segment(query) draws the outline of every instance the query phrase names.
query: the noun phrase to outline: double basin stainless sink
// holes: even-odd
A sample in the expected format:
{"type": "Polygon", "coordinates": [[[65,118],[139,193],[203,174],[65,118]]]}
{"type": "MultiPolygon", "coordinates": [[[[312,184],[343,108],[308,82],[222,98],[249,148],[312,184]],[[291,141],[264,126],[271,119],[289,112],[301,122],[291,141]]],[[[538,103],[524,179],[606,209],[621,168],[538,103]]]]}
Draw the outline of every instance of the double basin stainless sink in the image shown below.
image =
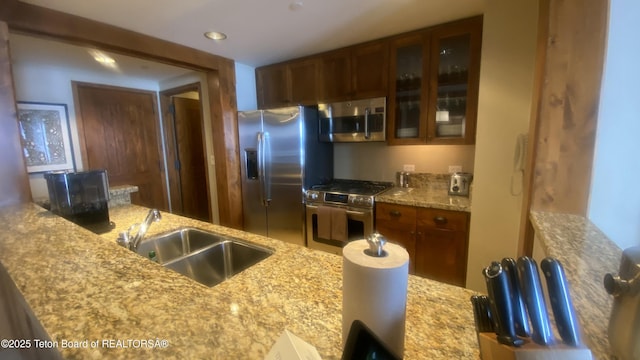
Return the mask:
{"type": "Polygon", "coordinates": [[[174,230],[170,232],[149,237],[140,242],[136,251],[140,255],[147,257],[154,252],[158,263],[205,285],[211,287],[216,285],[226,280],[272,255],[273,251],[267,248],[247,243],[235,238],[210,232],[195,228],[187,227],[174,230]]]}

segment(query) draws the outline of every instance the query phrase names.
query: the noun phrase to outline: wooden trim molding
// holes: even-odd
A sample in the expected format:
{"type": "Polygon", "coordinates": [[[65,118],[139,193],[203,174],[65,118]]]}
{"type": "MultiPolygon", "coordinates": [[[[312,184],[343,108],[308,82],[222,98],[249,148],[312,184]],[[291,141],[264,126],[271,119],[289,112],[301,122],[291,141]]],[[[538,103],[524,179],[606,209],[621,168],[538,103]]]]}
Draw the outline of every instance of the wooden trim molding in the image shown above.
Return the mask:
{"type": "Polygon", "coordinates": [[[525,191],[522,208],[519,250],[521,254],[531,255],[533,244],[533,230],[529,221],[529,210],[586,215],[588,205],[601,83],[605,55],[609,0],[596,0],[586,3],[576,0],[560,1],[540,0],[538,52],[530,122],[529,153],[526,166],[525,191]]]}
{"type": "Polygon", "coordinates": [[[0,152],[2,156],[0,160],[0,202],[0,207],[23,202],[28,202],[32,199],[28,176],[22,150],[18,125],[9,49],[9,29],[5,22],[0,21],[0,146],[0,152]]]}
{"type": "Polygon", "coordinates": [[[528,138],[524,177],[523,194],[521,209],[521,214],[518,249],[518,256],[533,256],[533,233],[529,218],[532,196],[532,187],[534,176],[534,170],[535,156],[537,149],[537,140],[538,134],[537,130],[538,120],[541,104],[541,95],[544,81],[546,51],[549,27],[549,0],[539,0],[538,27],[538,34],[535,65],[534,72],[534,82],[533,86],[528,138]]]}
{"type": "Polygon", "coordinates": [[[83,46],[89,45],[100,49],[139,57],[206,73],[213,134],[216,177],[221,225],[242,229],[242,209],[240,183],[240,168],[237,143],[237,102],[235,92],[235,74],[234,61],[195,49],[95,21],[14,0],[3,0],[3,4],[0,8],[0,21],[6,22],[10,31],[49,38],[60,41],[64,41],[83,46]]]}

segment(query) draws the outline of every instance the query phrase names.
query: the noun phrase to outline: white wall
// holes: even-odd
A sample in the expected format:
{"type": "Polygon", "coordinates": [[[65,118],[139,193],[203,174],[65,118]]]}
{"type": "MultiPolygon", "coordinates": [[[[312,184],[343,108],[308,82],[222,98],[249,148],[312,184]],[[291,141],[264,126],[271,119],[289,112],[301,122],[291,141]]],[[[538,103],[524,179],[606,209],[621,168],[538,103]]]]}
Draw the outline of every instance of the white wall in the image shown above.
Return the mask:
{"type": "Polygon", "coordinates": [[[479,97],[478,117],[475,158],[474,189],[472,206],[468,265],[467,272],[467,287],[479,291],[487,291],[480,271],[493,260],[500,260],[504,257],[516,257],[517,249],[522,195],[513,196],[511,190],[514,151],[517,135],[528,131],[532,93],[537,27],[538,1],[487,0],[485,6],[479,97]]]}
{"type": "MultiPolygon", "coordinates": [[[[115,75],[111,72],[103,72],[87,71],[72,67],[65,67],[42,65],[32,65],[14,62],[12,66],[17,101],[45,102],[66,104],[69,117],[69,122],[76,167],[78,171],[82,171],[82,160],[79,145],[78,134],[71,81],[77,81],[95,83],[155,91],[159,90],[157,82],[115,75]]],[[[48,193],[45,181],[42,174],[29,174],[31,188],[34,199],[43,198],[48,198],[48,193]]]]}
{"type": "Polygon", "coordinates": [[[636,189],[640,177],[640,162],[636,159],[640,152],[640,143],[638,139],[640,132],[640,99],[637,88],[640,83],[640,72],[636,66],[640,56],[640,43],[637,39],[640,14],[640,3],[635,0],[610,0],[608,41],[600,100],[597,131],[588,216],[590,220],[623,249],[640,245],[640,192],[636,189]]]}
{"type": "Polygon", "coordinates": [[[255,79],[255,68],[247,65],[242,64],[235,62],[236,80],[236,87],[237,107],[238,111],[254,110],[257,109],[256,84],[255,79]]]}
{"type": "Polygon", "coordinates": [[[384,181],[396,182],[396,172],[403,171],[403,165],[415,165],[415,171],[421,173],[448,173],[448,165],[461,165],[465,172],[474,172],[474,145],[422,145],[400,146],[388,146],[383,142],[373,142],[371,143],[334,143],[334,174],[336,178],[384,181]]]}

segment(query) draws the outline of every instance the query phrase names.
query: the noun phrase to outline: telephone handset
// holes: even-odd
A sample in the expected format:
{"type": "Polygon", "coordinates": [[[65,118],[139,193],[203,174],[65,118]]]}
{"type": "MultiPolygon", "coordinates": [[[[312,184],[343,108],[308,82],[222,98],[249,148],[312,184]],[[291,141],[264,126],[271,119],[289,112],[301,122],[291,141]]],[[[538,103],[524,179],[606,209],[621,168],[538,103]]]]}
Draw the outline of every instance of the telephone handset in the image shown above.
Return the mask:
{"type": "Polygon", "coordinates": [[[522,192],[524,178],[524,174],[526,157],[528,134],[524,133],[518,135],[516,141],[514,152],[513,168],[513,172],[511,178],[511,194],[514,196],[520,195],[522,192]],[[516,183],[519,183],[519,189],[514,188],[516,183]],[[519,181],[515,181],[516,176],[520,178],[519,181]]]}
{"type": "Polygon", "coordinates": [[[517,138],[515,147],[514,156],[513,168],[514,172],[523,171],[525,166],[525,162],[527,146],[527,134],[519,134],[517,138]]]}

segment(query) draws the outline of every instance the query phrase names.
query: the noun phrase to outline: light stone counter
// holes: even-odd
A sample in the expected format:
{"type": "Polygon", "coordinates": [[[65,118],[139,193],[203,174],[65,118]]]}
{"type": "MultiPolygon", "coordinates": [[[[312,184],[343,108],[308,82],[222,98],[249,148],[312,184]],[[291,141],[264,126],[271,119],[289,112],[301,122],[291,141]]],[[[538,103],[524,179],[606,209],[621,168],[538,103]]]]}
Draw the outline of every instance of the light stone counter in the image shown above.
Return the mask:
{"type": "Polygon", "coordinates": [[[131,204],[131,193],[138,192],[139,188],[134,185],[122,185],[118,186],[114,186],[109,188],[109,200],[108,205],[110,209],[117,206],[127,205],[131,204]]]}
{"type": "MultiPolygon", "coordinates": [[[[32,204],[0,208],[0,221],[3,225],[0,237],[0,259],[35,314],[54,341],[99,341],[100,347],[59,348],[64,358],[253,359],[262,359],[286,328],[317,348],[323,359],[339,359],[341,355],[341,284],[342,260],[338,256],[227,228],[163,213],[163,219],[151,226],[149,233],[153,234],[184,226],[193,226],[237,237],[276,250],[272,256],[217,286],[208,288],[117,245],[115,241],[118,232],[143,219],[148,209],[132,205],[110,209],[110,217],[118,226],[112,232],[98,236],[32,204]],[[139,339],[166,340],[168,347],[151,349],[103,345],[103,340],[119,340],[120,345],[139,339]]],[[[478,350],[470,301],[471,291],[410,275],[404,359],[478,359],[478,350]]]]}
{"type": "Polygon", "coordinates": [[[536,237],[546,256],[556,257],[563,265],[569,283],[575,309],[583,330],[584,341],[591,350],[595,359],[610,359],[607,334],[607,329],[613,301],[613,297],[606,293],[603,284],[603,278],[606,273],[618,273],[622,250],[586,218],[576,215],[532,211],[530,217],[535,231],[536,237]]]}
{"type": "Polygon", "coordinates": [[[471,212],[471,203],[469,197],[455,196],[449,196],[447,190],[427,188],[403,188],[395,187],[376,196],[376,202],[389,203],[403,205],[449,210],[471,212]]]}
{"type": "Polygon", "coordinates": [[[470,212],[471,206],[472,184],[469,197],[461,196],[449,196],[448,190],[450,174],[414,173],[409,174],[409,181],[410,187],[406,188],[400,187],[394,187],[376,196],[376,202],[388,203],[411,206],[470,212]]]}

